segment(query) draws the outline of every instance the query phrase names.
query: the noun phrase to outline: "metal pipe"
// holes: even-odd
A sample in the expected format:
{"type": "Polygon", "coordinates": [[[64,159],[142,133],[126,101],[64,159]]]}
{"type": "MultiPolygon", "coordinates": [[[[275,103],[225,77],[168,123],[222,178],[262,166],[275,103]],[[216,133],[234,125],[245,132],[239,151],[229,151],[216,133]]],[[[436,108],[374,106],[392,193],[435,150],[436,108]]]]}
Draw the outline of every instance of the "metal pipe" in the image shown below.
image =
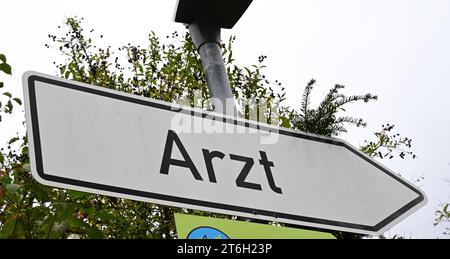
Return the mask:
{"type": "MultiPolygon", "coordinates": [[[[208,85],[212,98],[212,102],[215,107],[214,111],[235,117],[239,116],[235,105],[234,96],[232,92],[225,65],[223,60],[221,48],[221,39],[220,35],[221,29],[220,27],[210,23],[194,23],[189,25],[189,31],[199,54],[200,54],[208,85]]],[[[263,223],[264,221],[242,217],[238,217],[238,219],[249,222],[263,223]]]]}
{"type": "Polygon", "coordinates": [[[207,83],[212,99],[212,103],[214,106],[214,111],[217,112],[233,116],[237,116],[234,99],[225,65],[223,60],[220,39],[220,28],[221,27],[209,24],[194,23],[194,24],[189,25],[189,31],[196,47],[201,57],[202,62],[207,81],[207,83]]]}

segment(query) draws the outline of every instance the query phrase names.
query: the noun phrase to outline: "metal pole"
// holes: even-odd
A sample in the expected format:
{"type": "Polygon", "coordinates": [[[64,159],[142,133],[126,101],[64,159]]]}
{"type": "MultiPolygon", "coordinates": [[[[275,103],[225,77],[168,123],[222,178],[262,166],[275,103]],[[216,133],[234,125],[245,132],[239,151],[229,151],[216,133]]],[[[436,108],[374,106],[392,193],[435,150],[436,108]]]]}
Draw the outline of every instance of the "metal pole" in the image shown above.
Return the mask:
{"type": "Polygon", "coordinates": [[[236,116],[237,114],[234,101],[234,98],[223,59],[221,48],[221,29],[219,26],[206,23],[194,23],[189,25],[189,31],[199,54],[200,54],[207,81],[208,87],[210,91],[212,99],[212,103],[214,106],[214,111],[232,116],[236,116]]]}
{"type": "MultiPolygon", "coordinates": [[[[223,59],[221,48],[221,35],[220,37],[221,28],[215,25],[204,23],[194,23],[189,25],[189,31],[199,54],[200,54],[207,81],[208,87],[211,93],[212,102],[215,107],[214,111],[230,115],[234,117],[239,115],[235,107],[234,98],[223,59]]],[[[242,217],[238,217],[238,219],[249,222],[264,223],[267,221],[258,220],[242,217]]]]}

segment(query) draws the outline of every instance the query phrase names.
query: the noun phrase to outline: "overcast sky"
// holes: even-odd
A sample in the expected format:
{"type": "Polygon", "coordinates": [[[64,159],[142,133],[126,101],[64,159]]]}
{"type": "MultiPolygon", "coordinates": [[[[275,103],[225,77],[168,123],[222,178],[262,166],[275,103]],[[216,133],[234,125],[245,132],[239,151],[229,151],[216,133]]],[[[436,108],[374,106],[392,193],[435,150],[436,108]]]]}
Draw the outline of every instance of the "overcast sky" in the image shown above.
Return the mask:
{"type": "MultiPolygon", "coordinates": [[[[425,180],[417,184],[428,194],[429,204],[391,230],[387,236],[398,234],[415,238],[431,238],[442,237],[443,227],[433,228],[434,211],[440,203],[450,200],[450,184],[444,180],[450,178],[450,153],[447,147],[450,143],[450,14],[450,0],[440,0],[256,0],[234,30],[222,33],[225,40],[231,34],[236,35],[235,57],[241,65],[252,65],[260,54],[269,55],[266,72],[271,78],[281,80],[287,88],[289,105],[298,106],[303,87],[310,78],[318,79],[318,85],[313,93],[315,104],[336,83],[347,85],[345,94],[374,93],[380,96],[379,102],[350,106],[348,114],[364,118],[370,125],[364,129],[353,129],[341,137],[358,147],[384,124],[388,122],[397,125],[397,132],[413,139],[413,150],[418,156],[418,160],[394,161],[380,161],[412,182],[424,175],[425,180]]],[[[58,59],[58,51],[44,48],[49,33],[55,33],[66,17],[75,16],[85,17],[87,27],[94,28],[105,36],[100,42],[115,47],[129,43],[145,46],[148,33],[153,30],[163,37],[176,30],[183,31],[183,26],[172,22],[175,0],[78,1],[52,0],[28,1],[2,1],[0,5],[0,53],[6,54],[13,69],[13,76],[5,81],[7,88],[22,98],[21,77],[27,69],[54,75],[56,70],[52,62],[58,59]]],[[[0,140],[3,144],[6,138],[17,131],[22,132],[21,125],[22,118],[17,113],[15,118],[7,118],[0,126],[0,140]]]]}

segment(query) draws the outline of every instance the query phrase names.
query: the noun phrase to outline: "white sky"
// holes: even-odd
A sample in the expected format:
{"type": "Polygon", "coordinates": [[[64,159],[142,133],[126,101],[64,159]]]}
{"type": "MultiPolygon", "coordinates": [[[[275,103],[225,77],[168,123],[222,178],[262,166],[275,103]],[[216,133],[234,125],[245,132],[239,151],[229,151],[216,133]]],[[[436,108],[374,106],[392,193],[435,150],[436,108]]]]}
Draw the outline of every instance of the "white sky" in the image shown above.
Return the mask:
{"type": "MultiPolygon", "coordinates": [[[[310,78],[318,79],[318,86],[314,92],[316,103],[336,83],[347,85],[346,94],[369,93],[379,94],[380,100],[375,103],[349,106],[348,114],[364,118],[370,125],[365,129],[354,129],[342,137],[356,146],[360,145],[384,124],[388,122],[395,124],[398,132],[413,139],[413,149],[418,156],[417,160],[397,161],[381,161],[412,182],[424,175],[425,179],[418,185],[428,194],[429,204],[391,230],[387,236],[398,234],[415,238],[431,238],[442,237],[443,228],[433,227],[434,211],[439,203],[450,200],[450,185],[443,179],[450,179],[450,153],[447,147],[450,142],[450,53],[450,0],[322,0],[255,0],[243,18],[233,30],[224,32],[223,38],[227,39],[230,33],[237,36],[235,56],[239,63],[247,65],[254,64],[261,53],[269,56],[267,73],[271,78],[281,80],[287,88],[289,105],[298,106],[303,87],[310,78]]],[[[163,37],[176,30],[183,31],[183,26],[172,22],[175,0],[79,1],[46,0],[34,1],[17,0],[0,2],[0,52],[6,54],[13,69],[13,77],[6,79],[2,78],[9,90],[22,98],[21,75],[28,69],[54,75],[56,70],[52,63],[59,58],[58,51],[43,47],[49,41],[46,35],[56,33],[64,18],[76,15],[85,18],[87,27],[93,28],[104,35],[103,44],[115,47],[129,43],[145,46],[148,33],[153,30],[163,37]]],[[[14,118],[5,118],[6,123],[0,124],[0,143],[17,131],[22,132],[21,125],[22,119],[17,112],[14,118]]]]}

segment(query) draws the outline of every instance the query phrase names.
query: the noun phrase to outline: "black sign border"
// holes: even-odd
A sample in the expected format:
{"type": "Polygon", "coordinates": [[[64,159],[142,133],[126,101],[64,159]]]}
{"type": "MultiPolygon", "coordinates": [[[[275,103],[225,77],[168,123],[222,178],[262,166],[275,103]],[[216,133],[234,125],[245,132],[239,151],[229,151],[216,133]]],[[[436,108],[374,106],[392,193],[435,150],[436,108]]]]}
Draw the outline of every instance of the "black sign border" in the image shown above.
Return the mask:
{"type": "Polygon", "coordinates": [[[344,142],[307,135],[300,132],[287,131],[280,128],[278,134],[324,143],[341,146],[347,149],[399,182],[417,194],[418,197],[398,210],[376,225],[372,226],[322,219],[308,217],[250,208],[204,201],[177,197],[106,185],[66,178],[50,175],[45,173],[43,165],[40,135],[38,119],[35,82],[41,82],[73,90],[80,91],[96,95],[145,106],[164,110],[218,121],[221,120],[226,123],[237,125],[269,132],[275,131],[268,127],[247,121],[245,122],[210,114],[180,108],[175,110],[173,106],[154,102],[150,99],[144,100],[108,92],[93,88],[84,87],[64,81],[60,81],[53,79],[37,75],[30,75],[27,80],[28,84],[29,100],[32,124],[33,137],[35,153],[36,169],[39,176],[46,181],[54,182],[87,188],[140,197],[152,199],[217,209],[234,212],[238,212],[284,219],[330,226],[361,230],[373,232],[377,232],[392,222],[411,209],[425,200],[424,195],[398,176],[390,172],[344,142]]]}

